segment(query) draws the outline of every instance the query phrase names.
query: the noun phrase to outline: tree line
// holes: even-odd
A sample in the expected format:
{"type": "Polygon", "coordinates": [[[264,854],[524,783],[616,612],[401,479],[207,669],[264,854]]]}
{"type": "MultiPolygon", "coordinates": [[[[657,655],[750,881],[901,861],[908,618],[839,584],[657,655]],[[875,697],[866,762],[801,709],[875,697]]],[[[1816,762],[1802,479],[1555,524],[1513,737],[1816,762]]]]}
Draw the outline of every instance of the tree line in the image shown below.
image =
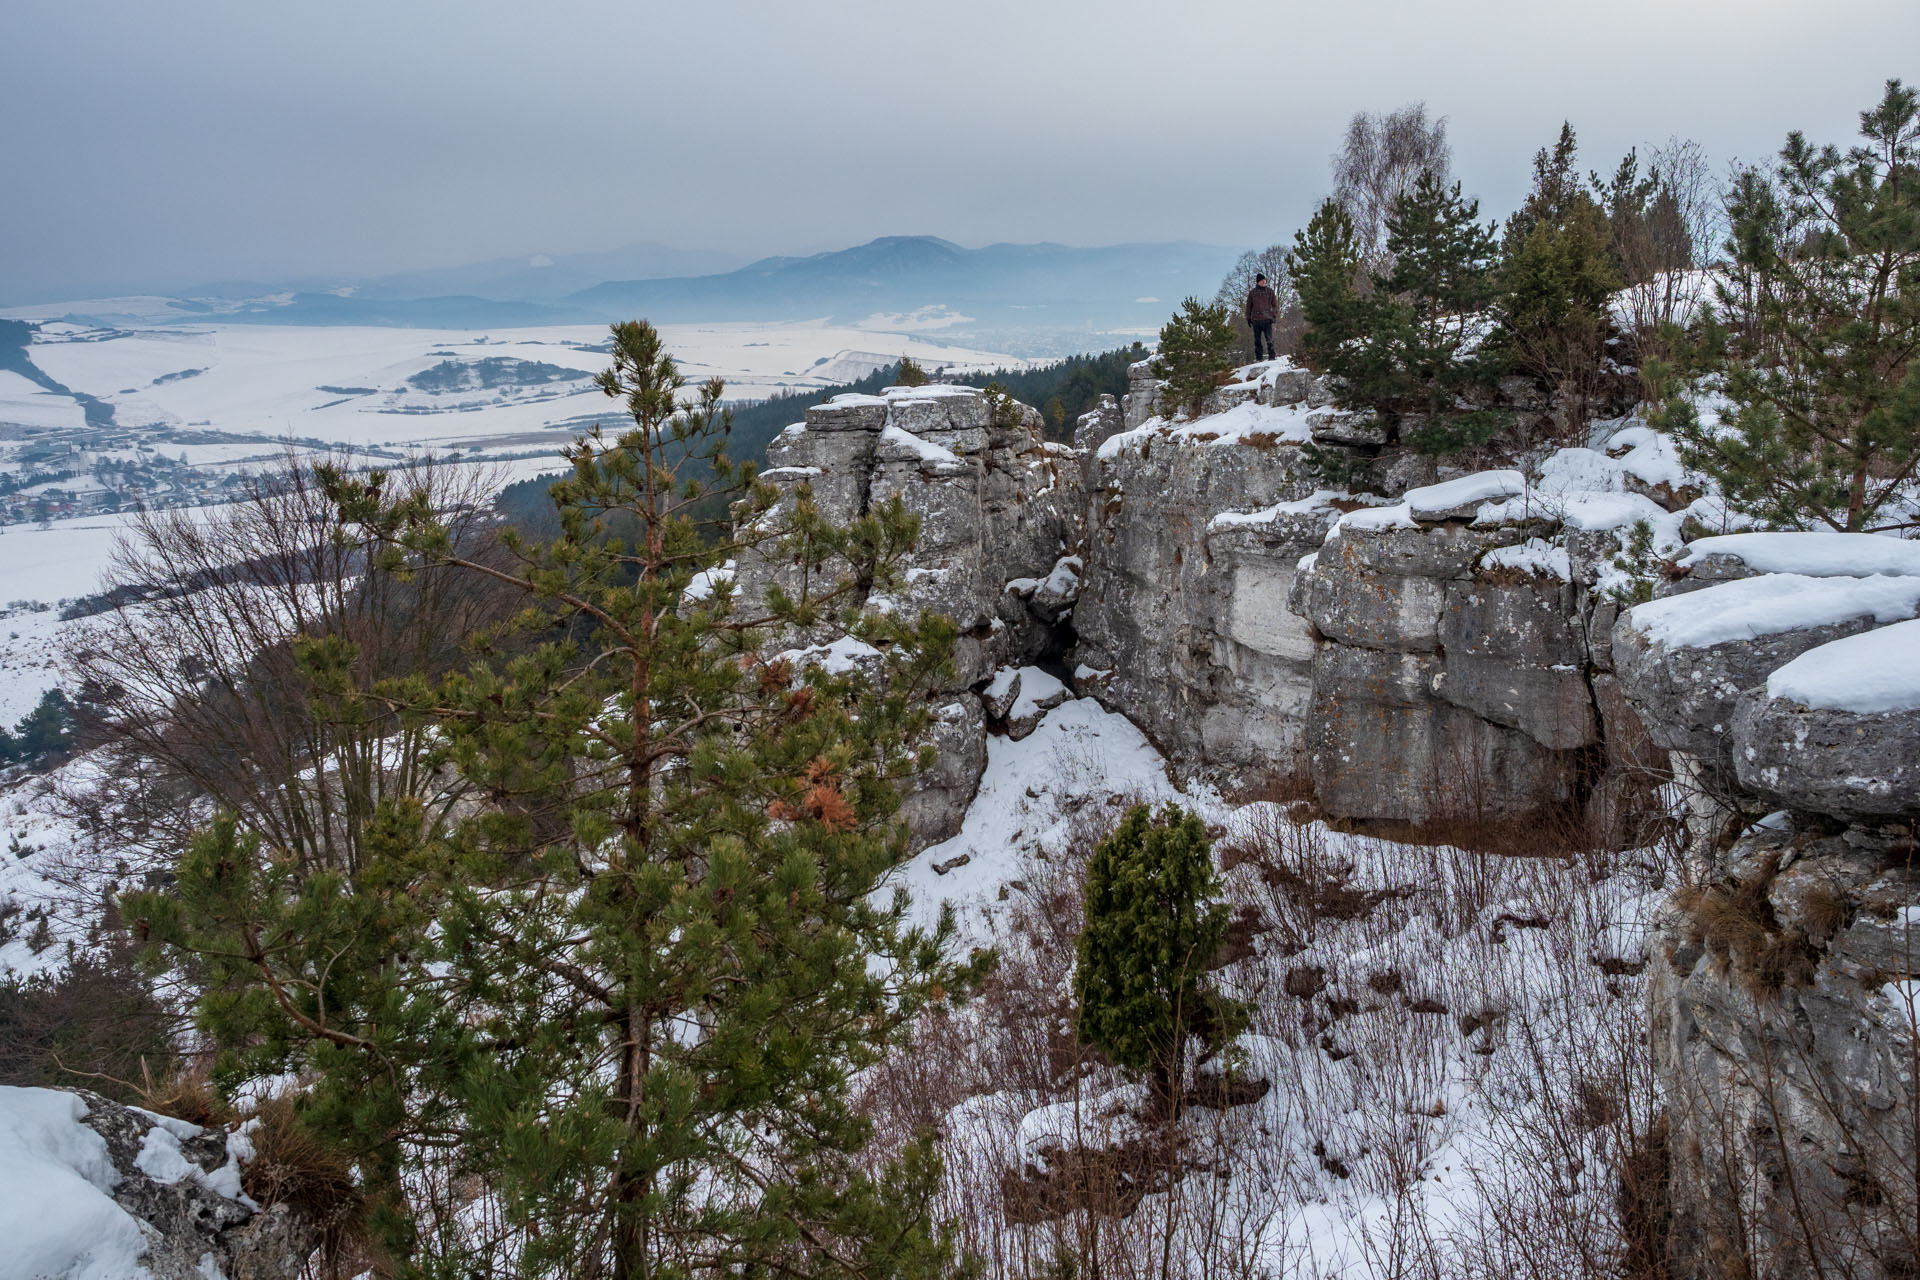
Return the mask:
{"type": "Polygon", "coordinates": [[[1716,181],[1699,145],[1678,139],[1624,156],[1609,172],[1582,171],[1571,124],[1534,156],[1528,196],[1504,222],[1483,218],[1480,205],[1451,175],[1445,124],[1417,104],[1383,116],[1357,115],[1334,162],[1334,191],[1290,241],[1243,257],[1210,305],[1190,299],[1162,333],[1162,364],[1190,412],[1245,347],[1236,338],[1237,310],[1255,272],[1264,272],[1282,295],[1281,348],[1336,381],[1343,404],[1379,414],[1391,441],[1434,457],[1513,457],[1541,444],[1586,445],[1591,421],[1636,405],[1679,442],[1684,462],[1714,479],[1734,509],[1770,524],[1901,531],[1920,524],[1911,492],[1920,449],[1920,122],[1915,90],[1894,79],[1861,119],[1853,146],[1816,145],[1794,132],[1771,165],[1736,165],[1716,181]],[[1548,407],[1544,414],[1515,411],[1530,396],[1548,407]]]}

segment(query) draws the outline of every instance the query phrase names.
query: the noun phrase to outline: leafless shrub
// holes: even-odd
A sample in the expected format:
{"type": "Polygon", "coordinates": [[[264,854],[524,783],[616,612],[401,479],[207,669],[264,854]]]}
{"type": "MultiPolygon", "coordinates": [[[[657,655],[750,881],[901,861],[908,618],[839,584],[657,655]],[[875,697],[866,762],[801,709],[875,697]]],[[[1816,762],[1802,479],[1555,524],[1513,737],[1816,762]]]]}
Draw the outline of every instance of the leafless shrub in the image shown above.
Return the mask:
{"type": "MultiPolygon", "coordinates": [[[[373,689],[383,680],[433,672],[456,661],[467,643],[502,619],[508,606],[479,576],[423,567],[410,575],[367,574],[367,548],[349,534],[318,482],[314,461],[290,456],[278,471],[252,479],[246,499],[211,512],[137,512],[109,567],[105,609],[74,629],[65,657],[73,681],[99,711],[91,731],[110,757],[74,804],[136,874],[146,851],[178,847],[211,806],[237,811],[281,855],[311,866],[355,866],[365,820],[384,798],[411,795],[443,814],[460,796],[418,727],[402,722],[377,700],[347,691],[373,689]],[[301,652],[302,643],[323,640],[343,644],[350,682],[333,689],[301,652]]],[[[398,469],[394,484],[426,495],[437,509],[451,513],[453,535],[484,555],[491,552],[490,480],[475,469],[422,464],[398,469]]]]}
{"type": "Polygon", "coordinates": [[[1225,889],[1247,936],[1216,973],[1228,993],[1253,1005],[1251,1032],[1222,1064],[1228,1075],[1190,1092],[1238,1105],[1185,1107],[1171,1136],[1141,1112],[1145,1132],[1116,1139],[1101,1116],[1112,1109],[1121,1077],[1073,1038],[1067,989],[1085,855],[1112,820],[1096,803],[1070,846],[1030,858],[996,934],[1005,958],[989,989],[967,1007],[929,1015],[907,1059],[877,1068],[868,1098],[883,1132],[930,1121],[942,1131],[948,1181],[942,1208],[994,1278],[1064,1274],[1167,1280],[1177,1277],[1590,1277],[1658,1274],[1627,1270],[1636,1232],[1659,1233],[1662,1174],[1649,1135],[1661,1110],[1648,1051],[1637,964],[1617,962],[1614,933],[1637,928],[1661,869],[1656,855],[1599,852],[1569,840],[1525,857],[1339,833],[1266,801],[1241,807],[1215,836],[1225,889]],[[1050,1107],[1047,1131],[1081,1135],[1034,1165],[1023,1122],[1050,1107]]]}

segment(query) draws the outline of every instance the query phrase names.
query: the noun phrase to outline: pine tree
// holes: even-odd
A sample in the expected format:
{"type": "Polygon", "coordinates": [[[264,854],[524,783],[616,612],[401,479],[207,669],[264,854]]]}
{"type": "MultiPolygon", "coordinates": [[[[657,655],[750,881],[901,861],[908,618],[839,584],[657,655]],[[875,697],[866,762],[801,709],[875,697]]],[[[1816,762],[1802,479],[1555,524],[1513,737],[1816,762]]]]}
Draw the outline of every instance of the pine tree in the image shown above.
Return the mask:
{"type": "Polygon", "coordinates": [[[1605,212],[1582,184],[1574,168],[1576,141],[1570,125],[1564,124],[1554,147],[1535,155],[1533,191],[1505,227],[1498,308],[1503,340],[1517,365],[1553,390],[1560,402],[1562,439],[1577,442],[1591,414],[1591,404],[1599,390],[1610,329],[1609,301],[1622,282],[1612,251],[1613,235],[1605,212]]]}
{"type": "Polygon", "coordinates": [[[1307,328],[1301,340],[1301,356],[1311,369],[1343,380],[1364,400],[1377,374],[1371,362],[1372,350],[1367,340],[1377,323],[1370,298],[1361,293],[1363,278],[1359,245],[1351,218],[1337,202],[1325,201],[1304,230],[1297,232],[1287,263],[1307,328]]]}
{"type": "Polygon", "coordinates": [[[1135,805],[1096,850],[1088,866],[1084,927],[1079,939],[1073,983],[1082,1037],[1124,1068],[1149,1073],[1157,1097],[1169,1103],[1183,1077],[1189,1040],[1198,1039],[1207,1055],[1223,1047],[1246,1025],[1246,1009],[1214,990],[1207,971],[1223,942],[1229,918],[1226,907],[1215,900],[1219,887],[1203,822],[1170,803],[1155,820],[1145,805],[1135,805]]]}
{"type": "Polygon", "coordinates": [[[915,387],[928,385],[930,378],[920,364],[909,357],[903,356],[899,362],[895,377],[896,386],[915,387]]]}
{"type": "Polygon", "coordinates": [[[430,505],[386,494],[382,477],[328,479],[345,512],[365,530],[378,574],[441,563],[504,578],[528,603],[513,632],[483,637],[468,670],[361,690],[350,685],[351,645],[333,638],[308,646],[317,688],[346,707],[367,698],[433,730],[444,763],[478,785],[490,802],[459,819],[406,801],[382,805],[358,870],[307,872],[225,818],[182,856],[174,894],[129,894],[124,908],[162,963],[186,959],[208,977],[199,1020],[222,1050],[221,1079],[292,1069],[318,1080],[301,1102],[312,1130],[337,1135],[365,1176],[388,1252],[406,1274],[553,1276],[925,1276],[951,1265],[952,1243],[929,1218],[940,1166],[924,1142],[882,1159],[851,1099],[852,1076],[878,1060],[926,1003],[965,995],[985,964],[947,961],[950,920],[929,932],[906,927],[904,898],[875,896],[905,851],[900,788],[925,763],[926,691],[947,662],[951,623],[858,612],[858,587],[892,581],[917,525],[897,499],[841,529],[824,523],[804,489],[790,506],[727,459],[718,381],[681,405],[682,380],[651,325],[618,324],[603,391],[624,401],[634,425],[610,440],[596,429],[569,451],[573,474],[553,488],[562,534],[545,545],[515,541],[518,569],[462,561],[430,505]],[[796,565],[806,582],[770,592],[765,615],[745,617],[723,575],[702,595],[687,588],[751,544],[796,565]],[[776,651],[775,633],[840,631],[871,648],[872,670],[854,675],[776,651]],[[437,1190],[457,1183],[486,1191],[505,1226],[496,1236],[463,1228],[437,1190]],[[732,533],[694,520],[727,486],[741,494],[732,533]],[[632,536],[608,536],[613,515],[632,536]]]}
{"type": "Polygon", "coordinates": [[[1907,502],[1920,467],[1920,252],[1920,93],[1893,79],[1875,109],[1860,114],[1861,143],[1843,153],[1833,146],[1814,148],[1798,131],[1790,135],[1771,176],[1754,169],[1739,174],[1729,193],[1728,267],[1716,293],[1730,348],[1723,386],[1731,407],[1720,425],[1703,425],[1684,402],[1671,405],[1670,426],[1682,437],[1685,462],[1716,477],[1734,508],[1782,526],[1822,525],[1844,531],[1914,527],[1913,507],[1907,502]]]}
{"type": "Polygon", "coordinates": [[[1218,304],[1206,305],[1191,296],[1183,301],[1181,309],[1162,327],[1154,368],[1164,381],[1165,412],[1184,411],[1191,416],[1198,416],[1208,395],[1236,365],[1239,343],[1228,308],[1218,304]]]}
{"type": "Polygon", "coordinates": [[[1392,372],[1376,399],[1381,406],[1416,415],[1419,424],[1402,438],[1421,452],[1444,454],[1486,442],[1507,422],[1503,414],[1468,407],[1463,395],[1497,373],[1497,364],[1480,342],[1489,323],[1485,313],[1494,295],[1496,244],[1492,228],[1478,223],[1478,201],[1465,199],[1457,182],[1449,189],[1425,174],[1394,204],[1388,220],[1388,247],[1393,269],[1374,283],[1380,317],[1371,340],[1381,348],[1378,364],[1392,372]]]}
{"type": "Polygon", "coordinates": [[[1404,439],[1423,452],[1448,453],[1484,442],[1505,424],[1502,415],[1472,408],[1463,396],[1498,372],[1497,360],[1481,343],[1495,283],[1493,232],[1478,223],[1478,202],[1464,197],[1458,182],[1449,187],[1424,173],[1390,206],[1384,260],[1392,265],[1383,272],[1362,276],[1357,246],[1344,210],[1329,201],[1298,237],[1292,258],[1309,327],[1302,346],[1310,365],[1340,380],[1343,401],[1415,423],[1404,439]]]}

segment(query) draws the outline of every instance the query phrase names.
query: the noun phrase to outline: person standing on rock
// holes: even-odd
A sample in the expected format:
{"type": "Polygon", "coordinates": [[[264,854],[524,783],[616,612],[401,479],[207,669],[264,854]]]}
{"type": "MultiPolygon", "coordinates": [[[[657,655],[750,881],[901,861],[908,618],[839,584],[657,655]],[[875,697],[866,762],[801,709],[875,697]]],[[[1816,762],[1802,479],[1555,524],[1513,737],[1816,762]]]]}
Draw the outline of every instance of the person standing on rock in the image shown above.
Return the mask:
{"type": "Polygon", "coordinates": [[[1254,361],[1275,358],[1273,331],[1279,310],[1278,294],[1269,284],[1264,274],[1257,274],[1253,285],[1246,298],[1245,317],[1253,333],[1254,361]]]}

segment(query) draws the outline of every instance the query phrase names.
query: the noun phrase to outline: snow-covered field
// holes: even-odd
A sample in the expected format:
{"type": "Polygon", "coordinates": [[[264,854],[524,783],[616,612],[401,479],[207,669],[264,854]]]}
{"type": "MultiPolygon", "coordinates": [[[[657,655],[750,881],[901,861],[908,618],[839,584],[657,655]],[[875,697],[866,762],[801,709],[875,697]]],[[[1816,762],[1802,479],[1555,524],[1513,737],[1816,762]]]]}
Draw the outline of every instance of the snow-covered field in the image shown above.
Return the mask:
{"type": "MultiPolygon", "coordinates": [[[[506,438],[606,414],[609,404],[589,379],[607,364],[605,327],[582,326],[476,332],[381,328],[220,325],[108,331],[57,323],[43,325],[28,353],[37,367],[72,390],[94,395],[111,405],[122,428],[158,426],[360,447],[499,448],[506,438]],[[486,380],[443,376],[491,361],[486,380]],[[412,383],[438,369],[445,385],[412,383]]],[[[908,354],[930,368],[980,369],[1025,364],[1014,357],[941,345],[930,339],[819,324],[662,325],[665,342],[691,384],[720,376],[735,400],[849,382],[908,354]]],[[[51,423],[76,418],[78,406],[14,376],[0,384],[0,419],[51,423]]]]}

